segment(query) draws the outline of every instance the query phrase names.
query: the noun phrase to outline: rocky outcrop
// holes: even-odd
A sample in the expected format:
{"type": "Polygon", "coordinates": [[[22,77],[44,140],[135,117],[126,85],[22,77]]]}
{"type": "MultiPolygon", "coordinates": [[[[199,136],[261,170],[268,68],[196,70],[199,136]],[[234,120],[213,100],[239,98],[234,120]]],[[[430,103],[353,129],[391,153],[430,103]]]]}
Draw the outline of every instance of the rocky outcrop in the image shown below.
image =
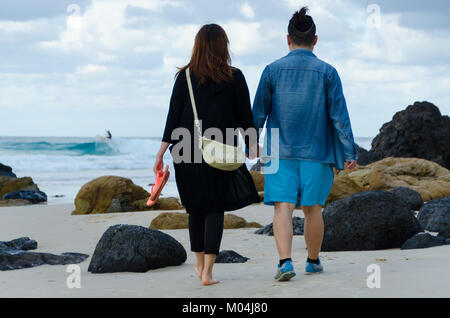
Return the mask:
{"type": "Polygon", "coordinates": [[[394,115],[392,121],[386,123],[381,127],[380,132],[373,140],[371,150],[358,161],[359,165],[372,162],[388,157],[411,157],[427,159],[436,163],[450,170],[450,148],[449,144],[450,136],[450,117],[441,115],[438,107],[428,102],[417,102],[412,105],[408,106],[405,110],[398,112],[394,115]]]}
{"type": "Polygon", "coordinates": [[[229,229],[250,228],[260,228],[263,226],[262,225],[256,222],[248,222],[243,218],[233,214],[230,213],[226,213],[224,217],[224,229],[229,229]]]}
{"type": "Polygon", "coordinates": [[[8,166],[4,165],[0,163],[0,176],[3,176],[12,178],[16,178],[16,175],[12,172],[12,168],[8,166]]]}
{"type": "Polygon", "coordinates": [[[101,237],[96,247],[89,266],[88,271],[94,273],[131,272],[145,272],[149,270],[170,266],[176,266],[180,265],[186,261],[187,257],[185,249],[179,242],[169,235],[162,232],[135,225],[123,225],[119,224],[110,227],[101,237]]]}
{"type": "Polygon", "coordinates": [[[87,214],[102,213],[121,212],[140,211],[143,206],[136,201],[143,200],[147,200],[150,194],[141,187],[134,184],[130,179],[116,176],[104,176],[95,179],[82,186],[75,199],[75,210],[72,214],[87,214]]]}
{"type": "Polygon", "coordinates": [[[33,182],[32,178],[28,177],[18,178],[12,178],[8,177],[0,176],[0,197],[1,199],[4,195],[18,190],[33,191],[39,191],[39,189],[37,185],[33,182]]]}
{"type": "Polygon", "coordinates": [[[243,256],[231,250],[227,250],[223,251],[220,251],[216,258],[215,263],[246,263],[249,258],[243,256]]]}
{"type": "Polygon", "coordinates": [[[63,253],[60,255],[56,255],[47,253],[29,252],[29,250],[37,249],[37,242],[27,237],[24,237],[6,242],[0,242],[0,271],[20,269],[38,266],[43,264],[58,265],[76,264],[85,260],[89,256],[85,254],[73,253],[63,253]]]}
{"type": "MultiPolygon", "coordinates": [[[[293,231],[294,235],[304,235],[304,219],[299,217],[293,217],[292,219],[293,227],[293,231]]],[[[255,231],[254,233],[257,234],[272,236],[274,235],[273,228],[273,223],[270,223],[264,227],[255,231]]]]}
{"type": "Polygon", "coordinates": [[[364,166],[358,166],[352,170],[346,170],[336,173],[333,185],[327,201],[328,203],[348,196],[355,193],[372,190],[391,190],[397,187],[407,187],[419,193],[424,201],[428,201],[433,199],[450,196],[450,171],[431,161],[415,158],[396,158],[390,157],[364,166]]]}
{"type": "Polygon", "coordinates": [[[169,230],[180,229],[184,229],[188,228],[188,213],[167,212],[160,214],[152,220],[149,229],[169,230]]]}
{"type": "Polygon", "coordinates": [[[41,203],[43,202],[47,202],[47,196],[44,192],[40,191],[31,191],[21,190],[17,190],[7,194],[5,194],[2,199],[5,200],[25,200],[30,202],[33,204],[41,203]]]}
{"type": "Polygon", "coordinates": [[[438,232],[442,237],[450,238],[450,197],[443,198],[434,200],[428,202],[421,208],[417,217],[419,221],[422,225],[424,229],[433,232],[438,232]]]}
{"type": "Polygon", "coordinates": [[[161,210],[166,211],[181,210],[185,208],[181,205],[181,204],[178,198],[171,197],[163,198],[160,197],[157,201],[154,206],[150,207],[147,206],[147,204],[148,198],[147,198],[143,200],[139,200],[132,203],[132,207],[134,211],[140,211],[161,210]]]}
{"type": "Polygon", "coordinates": [[[355,146],[357,146],[358,156],[357,164],[362,165],[366,165],[370,163],[374,162],[378,160],[376,156],[375,155],[364,148],[358,145],[355,146]]]}
{"type": "MultiPolygon", "coordinates": [[[[184,229],[188,228],[188,214],[186,213],[166,212],[168,213],[162,213],[153,219],[150,225],[150,229],[170,230],[175,229],[184,229]]],[[[261,227],[263,226],[256,222],[247,222],[244,218],[237,216],[233,214],[225,214],[224,219],[224,229],[252,228],[257,228],[261,227]]]]}
{"type": "Polygon", "coordinates": [[[375,250],[401,247],[405,242],[415,234],[422,231],[422,228],[411,210],[403,201],[399,200],[393,193],[386,191],[367,191],[358,193],[331,203],[324,209],[323,213],[325,230],[322,247],[322,251],[342,251],[375,250]]]}
{"type": "Polygon", "coordinates": [[[445,238],[441,236],[434,236],[428,233],[417,233],[403,244],[401,248],[402,250],[409,249],[416,249],[433,247],[438,246],[445,245],[445,238]]]}
{"type": "Polygon", "coordinates": [[[420,209],[423,206],[424,202],[421,195],[418,192],[406,187],[397,187],[390,191],[391,192],[406,203],[412,210],[416,211],[420,209]]]}
{"type": "Polygon", "coordinates": [[[37,249],[37,242],[34,240],[32,240],[28,237],[23,237],[9,241],[4,242],[0,242],[0,249],[4,251],[4,250],[9,249],[22,250],[24,251],[37,249]]]}
{"type": "Polygon", "coordinates": [[[184,208],[177,198],[170,197],[166,198],[159,198],[156,204],[151,207],[146,206],[150,194],[141,187],[133,183],[131,179],[114,176],[104,176],[93,180],[82,186],[75,199],[75,209],[72,213],[73,215],[103,213],[127,212],[140,211],[163,210],[179,210],[184,208]]]}

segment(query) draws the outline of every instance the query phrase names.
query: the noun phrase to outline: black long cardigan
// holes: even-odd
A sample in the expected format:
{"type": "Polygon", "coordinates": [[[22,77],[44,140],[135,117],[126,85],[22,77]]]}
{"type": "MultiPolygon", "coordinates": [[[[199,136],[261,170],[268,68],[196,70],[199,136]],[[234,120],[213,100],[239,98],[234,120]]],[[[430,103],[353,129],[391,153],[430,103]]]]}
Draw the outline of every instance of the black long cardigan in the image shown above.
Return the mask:
{"type": "MultiPolygon", "coordinates": [[[[206,213],[231,211],[239,209],[251,204],[260,202],[252,178],[245,165],[234,171],[223,171],[209,166],[202,159],[202,163],[174,163],[175,176],[180,198],[188,213],[206,213]]],[[[253,123],[249,93],[245,78],[240,69],[233,69],[233,78],[231,82],[225,82],[218,84],[209,79],[205,85],[200,85],[195,75],[191,73],[191,78],[199,118],[202,122],[202,129],[203,133],[207,128],[214,127],[220,129],[225,139],[226,133],[226,128],[241,128],[246,129],[253,127],[253,123]]],[[[185,128],[190,131],[192,160],[196,151],[199,155],[199,150],[194,140],[198,135],[194,128],[194,118],[186,79],[186,75],[184,71],[177,76],[170,101],[170,105],[162,141],[172,144],[170,151],[179,140],[172,139],[172,132],[177,128],[185,128]]]]}

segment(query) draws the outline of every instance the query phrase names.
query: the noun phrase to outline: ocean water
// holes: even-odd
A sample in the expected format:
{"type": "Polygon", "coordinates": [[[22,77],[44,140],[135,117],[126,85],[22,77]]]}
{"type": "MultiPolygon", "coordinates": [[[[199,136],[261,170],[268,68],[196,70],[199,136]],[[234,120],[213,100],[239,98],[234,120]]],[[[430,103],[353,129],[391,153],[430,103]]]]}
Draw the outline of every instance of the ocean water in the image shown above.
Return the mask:
{"type": "MultiPolygon", "coordinates": [[[[149,184],[154,182],[154,175],[152,169],[156,153],[159,148],[161,138],[125,138],[115,137],[110,140],[102,141],[95,137],[91,138],[71,137],[0,137],[0,163],[13,167],[13,171],[18,177],[31,176],[40,189],[48,194],[48,204],[54,204],[72,202],[82,185],[95,178],[106,175],[112,175],[130,178],[137,184],[150,191],[149,184]]],[[[163,191],[163,196],[178,196],[173,173],[163,191]]],[[[363,148],[370,149],[372,137],[355,138],[355,140],[363,148]]],[[[171,155],[167,153],[164,159],[166,164],[172,165],[171,155]]],[[[249,161],[247,165],[251,166],[255,161],[249,161]]]]}
{"type": "MultiPolygon", "coordinates": [[[[149,184],[154,182],[154,175],[152,169],[156,153],[160,145],[160,138],[114,138],[105,142],[95,138],[65,137],[0,137],[0,162],[12,167],[14,172],[18,177],[31,176],[40,189],[48,194],[48,204],[72,202],[81,186],[91,180],[100,176],[109,175],[121,176],[131,178],[137,184],[150,191],[149,184]],[[55,197],[56,195],[65,197],[55,197]]],[[[172,174],[162,194],[168,196],[178,196],[174,178],[172,174]]],[[[169,154],[165,158],[165,164],[172,164],[171,158],[169,154]]]]}

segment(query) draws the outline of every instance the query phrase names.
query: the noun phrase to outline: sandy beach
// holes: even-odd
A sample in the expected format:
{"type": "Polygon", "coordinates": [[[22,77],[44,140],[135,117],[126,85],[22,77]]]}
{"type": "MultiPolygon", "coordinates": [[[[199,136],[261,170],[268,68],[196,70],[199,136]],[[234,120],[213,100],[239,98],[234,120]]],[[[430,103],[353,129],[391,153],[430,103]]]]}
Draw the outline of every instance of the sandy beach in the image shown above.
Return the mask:
{"type": "MultiPolygon", "coordinates": [[[[81,289],[69,289],[66,284],[68,275],[67,266],[55,265],[46,265],[25,269],[0,272],[0,297],[450,297],[450,246],[441,246],[427,249],[405,250],[396,249],[373,251],[341,252],[322,252],[321,256],[325,267],[325,273],[311,276],[303,275],[303,266],[307,255],[303,236],[294,237],[293,259],[298,275],[290,282],[277,282],[273,280],[277,258],[274,237],[253,234],[255,229],[241,229],[225,230],[221,250],[231,249],[251,259],[244,264],[216,264],[214,274],[222,283],[205,288],[194,274],[194,255],[190,251],[188,229],[164,231],[179,241],[189,254],[185,264],[177,267],[168,267],[143,273],[90,274],[87,270],[91,257],[81,263],[81,289]],[[368,288],[366,282],[368,276],[367,267],[371,264],[378,264],[381,270],[381,288],[368,288]]],[[[74,208],[73,204],[41,205],[1,208],[0,239],[4,241],[26,236],[39,242],[37,252],[46,252],[58,254],[65,252],[87,253],[91,256],[100,237],[109,226],[117,224],[133,224],[148,227],[151,221],[161,211],[70,216],[74,208]]],[[[264,225],[272,222],[273,208],[261,204],[251,206],[232,213],[244,217],[248,222],[255,221],[264,225]]],[[[302,216],[302,212],[297,209],[293,215],[302,216]]]]}

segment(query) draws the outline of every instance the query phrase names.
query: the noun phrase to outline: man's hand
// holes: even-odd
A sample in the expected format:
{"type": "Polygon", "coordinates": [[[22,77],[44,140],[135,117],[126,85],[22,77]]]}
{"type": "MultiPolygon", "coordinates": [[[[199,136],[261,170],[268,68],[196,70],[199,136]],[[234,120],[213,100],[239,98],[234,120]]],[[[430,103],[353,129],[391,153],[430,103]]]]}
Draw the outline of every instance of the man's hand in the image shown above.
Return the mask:
{"type": "Polygon", "coordinates": [[[345,164],[345,169],[347,169],[351,170],[355,168],[357,163],[356,161],[346,161],[345,164]]]}

